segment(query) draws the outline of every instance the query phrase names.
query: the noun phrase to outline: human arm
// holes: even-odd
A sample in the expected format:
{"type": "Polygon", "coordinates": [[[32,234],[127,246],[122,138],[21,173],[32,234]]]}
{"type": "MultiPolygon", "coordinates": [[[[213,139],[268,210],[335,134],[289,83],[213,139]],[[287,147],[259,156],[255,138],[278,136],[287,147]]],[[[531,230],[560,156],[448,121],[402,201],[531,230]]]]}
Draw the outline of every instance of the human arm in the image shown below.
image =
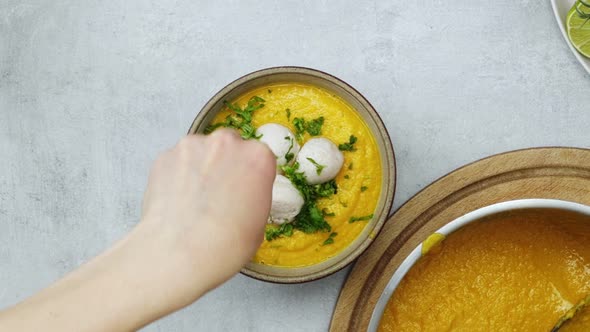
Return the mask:
{"type": "Polygon", "coordinates": [[[161,154],[153,166],[144,198],[140,223],[126,236],[111,248],[49,287],[11,308],[0,312],[0,331],[126,331],[135,330],[169,313],[188,305],[235,274],[253,256],[263,237],[263,231],[270,208],[272,184],[275,174],[275,157],[263,144],[253,141],[244,141],[232,131],[220,130],[208,136],[189,136],[184,138],[173,148],[161,154]]]}

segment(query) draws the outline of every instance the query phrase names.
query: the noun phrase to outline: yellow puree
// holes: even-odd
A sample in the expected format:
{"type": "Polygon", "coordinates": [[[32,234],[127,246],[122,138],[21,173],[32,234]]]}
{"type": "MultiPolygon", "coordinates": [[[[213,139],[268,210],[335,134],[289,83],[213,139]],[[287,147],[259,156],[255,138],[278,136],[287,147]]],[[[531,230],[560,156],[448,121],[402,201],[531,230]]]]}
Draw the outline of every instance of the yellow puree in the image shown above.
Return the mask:
{"type": "Polygon", "coordinates": [[[590,329],[590,306],[586,305],[579,311],[568,321],[559,329],[559,332],[588,332],[590,329]]]}
{"type": "MultiPolygon", "coordinates": [[[[254,112],[253,123],[256,127],[270,122],[281,124],[295,132],[292,122],[295,117],[302,117],[308,121],[323,116],[325,119],[322,128],[322,136],[330,139],[336,144],[348,142],[350,135],[358,137],[354,152],[344,152],[344,166],[335,179],[338,186],[338,193],[330,198],[318,201],[320,209],[326,208],[330,212],[336,213],[334,217],[326,217],[334,232],[338,233],[333,244],[321,246],[331,233],[320,232],[313,234],[308,234],[295,230],[292,236],[263,242],[254,258],[255,262],[268,265],[294,267],[313,265],[336,255],[350,244],[362,232],[368,221],[348,222],[351,216],[359,217],[374,213],[381,191],[382,172],[379,151],[371,132],[354,109],[340,98],[318,87],[300,84],[275,84],[256,89],[241,96],[235,101],[242,107],[253,96],[259,96],[266,100],[265,107],[254,112]],[[286,109],[291,109],[291,118],[287,118],[286,109]],[[361,193],[361,186],[367,186],[366,190],[361,193]],[[346,174],[350,179],[344,179],[346,174]]],[[[214,122],[223,121],[228,113],[227,109],[216,116],[214,122]]],[[[304,142],[311,138],[306,132],[304,142]]],[[[266,227],[275,227],[273,224],[266,227]]]]}
{"type": "MultiPolygon", "coordinates": [[[[431,250],[417,262],[404,278],[390,300],[380,323],[379,331],[549,331],[566,311],[590,293],[590,221],[575,219],[573,215],[544,212],[531,212],[524,215],[509,215],[471,224],[453,233],[437,245],[437,250],[431,250]]],[[[580,329],[572,323],[572,331],[590,331],[590,325],[587,319],[579,318],[576,324],[586,324],[580,329]]]]}

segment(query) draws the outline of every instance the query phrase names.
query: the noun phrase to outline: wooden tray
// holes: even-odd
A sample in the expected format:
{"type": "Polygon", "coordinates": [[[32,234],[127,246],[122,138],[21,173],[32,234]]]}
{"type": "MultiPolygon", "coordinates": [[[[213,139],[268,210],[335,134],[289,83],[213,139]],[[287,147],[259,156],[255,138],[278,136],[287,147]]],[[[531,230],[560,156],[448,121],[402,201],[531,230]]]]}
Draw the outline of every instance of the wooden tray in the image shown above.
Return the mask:
{"type": "Polygon", "coordinates": [[[374,308],[382,292],[397,268],[409,253],[429,235],[448,222],[470,211],[502,201],[527,198],[551,198],[577,202],[590,205],[590,150],[573,148],[536,148],[505,153],[486,158],[463,167],[439,179],[417,194],[396,211],[389,219],[372,245],[357,261],[340,293],[330,326],[330,331],[366,331],[374,308]]]}

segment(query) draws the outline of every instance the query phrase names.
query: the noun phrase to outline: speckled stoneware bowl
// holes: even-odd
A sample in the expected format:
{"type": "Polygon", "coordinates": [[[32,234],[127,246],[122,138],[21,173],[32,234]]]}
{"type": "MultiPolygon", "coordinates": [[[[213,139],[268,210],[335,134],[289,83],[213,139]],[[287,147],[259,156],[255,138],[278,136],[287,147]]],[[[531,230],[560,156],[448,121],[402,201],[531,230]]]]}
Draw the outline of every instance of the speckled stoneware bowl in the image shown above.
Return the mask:
{"type": "Polygon", "coordinates": [[[337,255],[321,263],[309,266],[292,268],[270,266],[252,262],[240,271],[246,275],[261,280],[279,283],[297,283],[306,282],[322,278],[336,272],[349,264],[368,248],[382,227],[387,218],[392,205],[395,191],[396,170],[394,153],[390,138],[382,121],[373,107],[358,91],[343,81],[329,74],[317,70],[300,67],[274,67],[250,73],[236,80],[225,87],[211,98],[198,114],[188,132],[190,134],[202,133],[218,112],[223,109],[223,100],[232,101],[247,92],[265,85],[277,83],[303,83],[313,85],[329,91],[339,96],[352,106],[362,118],[371,131],[379,148],[383,172],[382,185],[382,191],[373,218],[367,225],[363,231],[350,245],[337,255]]]}

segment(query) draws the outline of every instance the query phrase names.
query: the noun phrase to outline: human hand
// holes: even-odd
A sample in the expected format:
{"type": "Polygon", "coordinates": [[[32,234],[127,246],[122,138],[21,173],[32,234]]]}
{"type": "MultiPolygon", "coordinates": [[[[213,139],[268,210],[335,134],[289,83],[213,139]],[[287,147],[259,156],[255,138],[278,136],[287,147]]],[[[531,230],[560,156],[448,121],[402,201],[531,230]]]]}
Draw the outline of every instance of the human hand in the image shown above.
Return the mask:
{"type": "Polygon", "coordinates": [[[175,147],[160,155],[152,168],[145,195],[141,220],[134,230],[111,248],[47,288],[14,306],[0,312],[0,331],[124,331],[135,330],[169,313],[189,304],[236,273],[254,254],[263,239],[264,227],[270,211],[272,186],[276,172],[276,163],[273,153],[264,145],[256,141],[243,141],[235,132],[220,130],[208,136],[186,136],[175,147]]]}
{"type": "Polygon", "coordinates": [[[238,272],[253,256],[262,241],[271,203],[272,184],[276,173],[276,163],[274,155],[265,145],[256,141],[244,141],[235,132],[228,130],[219,130],[208,136],[186,136],[173,148],[161,154],[153,165],[144,198],[141,221],[136,232],[140,242],[155,243],[157,250],[162,250],[166,255],[154,255],[166,261],[154,262],[155,268],[171,270],[163,283],[173,295],[168,300],[174,302],[174,306],[183,306],[195,300],[201,292],[214,288],[238,272]]]}

